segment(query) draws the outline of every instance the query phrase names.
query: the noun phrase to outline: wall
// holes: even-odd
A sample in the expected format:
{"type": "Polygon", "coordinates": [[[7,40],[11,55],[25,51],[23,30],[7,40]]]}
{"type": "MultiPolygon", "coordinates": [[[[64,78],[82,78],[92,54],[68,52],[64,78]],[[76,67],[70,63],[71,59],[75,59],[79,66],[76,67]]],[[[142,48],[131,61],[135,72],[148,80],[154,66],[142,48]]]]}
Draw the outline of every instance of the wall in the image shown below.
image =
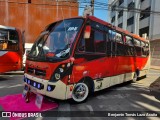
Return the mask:
{"type": "Polygon", "coordinates": [[[71,2],[62,2],[59,0],[59,2],[57,2],[54,0],[31,0],[31,3],[28,3],[28,0],[1,0],[0,3],[0,24],[3,25],[11,26],[19,28],[22,31],[24,31],[26,43],[33,43],[39,34],[44,28],[46,26],[51,23],[60,19],[78,16],[78,3],[73,0],[67,0],[71,2]]]}
{"type": "Polygon", "coordinates": [[[160,68],[160,39],[156,39],[158,40],[154,40],[150,42],[151,46],[151,59],[152,57],[151,61],[151,65],[155,66],[159,66],[160,68]]]}

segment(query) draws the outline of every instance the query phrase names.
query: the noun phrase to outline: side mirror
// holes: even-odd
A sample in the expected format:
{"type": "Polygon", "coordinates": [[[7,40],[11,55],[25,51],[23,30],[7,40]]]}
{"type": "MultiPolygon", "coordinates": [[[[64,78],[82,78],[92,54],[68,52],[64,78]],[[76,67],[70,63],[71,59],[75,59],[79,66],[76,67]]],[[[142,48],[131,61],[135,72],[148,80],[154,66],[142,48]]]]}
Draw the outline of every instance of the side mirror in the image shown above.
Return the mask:
{"type": "Polygon", "coordinates": [[[84,39],[89,39],[90,38],[91,30],[91,26],[89,25],[87,25],[84,32],[84,39]]]}

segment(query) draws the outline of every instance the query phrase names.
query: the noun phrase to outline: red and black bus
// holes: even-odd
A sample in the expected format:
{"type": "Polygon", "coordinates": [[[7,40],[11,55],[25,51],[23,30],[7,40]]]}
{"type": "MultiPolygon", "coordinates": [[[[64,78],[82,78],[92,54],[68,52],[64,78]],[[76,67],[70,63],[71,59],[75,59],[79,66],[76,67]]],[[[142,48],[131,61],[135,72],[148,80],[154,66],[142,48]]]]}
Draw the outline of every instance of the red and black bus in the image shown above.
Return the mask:
{"type": "Polygon", "coordinates": [[[12,27],[1,25],[0,26],[0,73],[4,73],[5,72],[21,70],[23,67],[23,63],[22,63],[24,47],[24,43],[22,39],[22,35],[19,29],[15,28],[16,27],[12,27]]]}
{"type": "Polygon", "coordinates": [[[47,26],[44,31],[40,34],[27,57],[26,68],[24,79],[26,86],[28,86],[32,92],[54,98],[64,100],[71,98],[77,102],[81,102],[85,101],[90,93],[104,89],[114,85],[122,83],[131,80],[136,81],[138,77],[146,76],[148,72],[150,64],[150,60],[149,41],[136,35],[130,33],[124,30],[114,26],[93,16],[89,16],[86,18],[80,17],[61,20],[53,23],[47,26]]]}

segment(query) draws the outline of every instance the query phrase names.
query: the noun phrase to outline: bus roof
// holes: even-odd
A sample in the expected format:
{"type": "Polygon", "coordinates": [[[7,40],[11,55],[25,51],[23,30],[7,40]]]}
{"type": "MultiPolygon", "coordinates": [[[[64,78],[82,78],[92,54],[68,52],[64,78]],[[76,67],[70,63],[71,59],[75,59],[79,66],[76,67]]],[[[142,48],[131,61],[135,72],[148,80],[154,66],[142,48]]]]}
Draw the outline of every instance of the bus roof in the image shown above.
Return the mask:
{"type": "Polygon", "coordinates": [[[136,39],[143,40],[141,41],[149,42],[144,38],[143,38],[138,35],[131,33],[128,31],[118,27],[114,26],[111,24],[100,19],[93,16],[89,16],[88,18],[92,20],[100,23],[114,29],[118,31],[129,35],[136,39]]]}
{"type": "Polygon", "coordinates": [[[15,30],[15,27],[6,26],[2,25],[0,25],[0,28],[6,29],[15,30]]]}

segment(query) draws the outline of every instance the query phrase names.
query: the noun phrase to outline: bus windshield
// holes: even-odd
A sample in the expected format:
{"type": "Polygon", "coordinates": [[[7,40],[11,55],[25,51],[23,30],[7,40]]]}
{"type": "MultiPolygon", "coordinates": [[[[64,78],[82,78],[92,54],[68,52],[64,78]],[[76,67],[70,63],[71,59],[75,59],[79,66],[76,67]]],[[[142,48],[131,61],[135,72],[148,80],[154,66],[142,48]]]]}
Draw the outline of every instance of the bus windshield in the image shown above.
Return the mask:
{"type": "Polygon", "coordinates": [[[19,40],[18,36],[18,32],[17,34],[16,30],[12,30],[2,29],[1,27],[0,32],[0,50],[9,51],[17,51],[18,49],[18,38],[19,40]]]}
{"type": "Polygon", "coordinates": [[[38,56],[43,57],[58,58],[64,58],[68,57],[69,53],[74,41],[75,41],[77,34],[78,34],[83,22],[83,19],[67,19],[69,20],[64,20],[58,23],[57,24],[50,32],[43,32],[40,36],[37,41],[33,46],[29,55],[30,56],[36,57],[38,56]]]}

